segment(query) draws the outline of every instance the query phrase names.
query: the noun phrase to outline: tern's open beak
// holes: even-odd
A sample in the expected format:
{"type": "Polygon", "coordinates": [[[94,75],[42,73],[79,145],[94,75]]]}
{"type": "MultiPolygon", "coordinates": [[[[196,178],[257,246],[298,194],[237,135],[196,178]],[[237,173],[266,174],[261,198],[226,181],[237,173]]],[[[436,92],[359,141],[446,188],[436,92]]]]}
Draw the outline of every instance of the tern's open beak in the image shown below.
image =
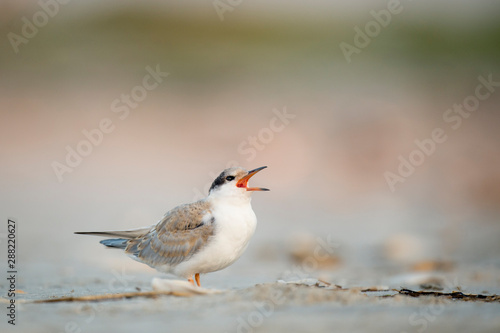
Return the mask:
{"type": "Polygon", "coordinates": [[[238,181],[236,185],[238,187],[246,188],[247,191],[270,191],[267,188],[247,187],[248,181],[251,177],[260,171],[265,168],[267,168],[267,166],[262,166],[264,167],[257,168],[248,172],[248,174],[238,181]]]}

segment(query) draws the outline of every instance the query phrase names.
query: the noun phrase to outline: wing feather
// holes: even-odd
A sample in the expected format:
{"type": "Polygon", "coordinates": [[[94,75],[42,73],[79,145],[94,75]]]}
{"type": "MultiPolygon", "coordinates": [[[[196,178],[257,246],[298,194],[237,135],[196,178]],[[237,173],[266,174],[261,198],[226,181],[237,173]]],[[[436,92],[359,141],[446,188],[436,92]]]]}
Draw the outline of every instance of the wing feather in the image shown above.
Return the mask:
{"type": "Polygon", "coordinates": [[[195,203],[179,206],[167,213],[161,221],[146,234],[141,237],[129,240],[125,251],[134,256],[138,260],[152,267],[163,265],[169,265],[174,266],[190,258],[207,244],[210,238],[214,234],[215,224],[208,205],[205,201],[200,201],[195,203]]]}

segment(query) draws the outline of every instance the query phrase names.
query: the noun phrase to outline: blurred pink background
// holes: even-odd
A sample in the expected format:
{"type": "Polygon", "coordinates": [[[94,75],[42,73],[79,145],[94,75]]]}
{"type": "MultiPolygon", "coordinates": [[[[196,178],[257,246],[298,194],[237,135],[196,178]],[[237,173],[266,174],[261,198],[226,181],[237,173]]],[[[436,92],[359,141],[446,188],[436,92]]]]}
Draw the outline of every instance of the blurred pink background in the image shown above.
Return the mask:
{"type": "MultiPolygon", "coordinates": [[[[488,8],[476,8],[462,1],[455,12],[445,14],[428,3],[412,3],[348,64],[338,45],[343,41],[353,43],[354,28],[372,20],[370,9],[383,9],[386,3],[349,5],[319,1],[305,7],[297,2],[282,13],[283,3],[243,3],[221,21],[211,3],[169,6],[150,1],[141,5],[130,2],[76,2],[62,6],[55,17],[15,53],[7,38],[2,39],[0,62],[0,138],[1,174],[0,209],[4,220],[12,216],[19,221],[19,250],[23,263],[58,263],[111,265],[120,255],[104,251],[95,238],[76,237],[72,232],[133,228],[153,224],[174,206],[194,200],[233,161],[248,169],[268,165],[251,183],[270,188],[271,192],[254,194],[253,205],[260,222],[246,261],[254,260],[267,245],[283,244],[273,249],[286,253],[286,245],[296,234],[333,235],[351,264],[362,264],[377,258],[383,262],[394,259],[383,250],[393,237],[409,237],[418,244],[413,254],[402,260],[445,259],[465,263],[498,260],[500,177],[499,91],[495,91],[455,132],[442,118],[445,111],[474,93],[480,75],[500,82],[498,36],[500,27],[488,8]],[[392,193],[383,173],[397,172],[399,154],[406,158],[416,147],[414,141],[426,139],[437,126],[444,129],[449,138],[392,193]],[[115,127],[71,173],[65,173],[60,183],[52,167],[54,160],[64,164],[67,146],[74,148],[85,138],[81,131],[94,129],[107,117],[115,127]],[[148,66],[170,73],[123,121],[112,109],[113,101],[142,83],[148,66]],[[255,157],[240,150],[252,146],[250,139],[272,127],[276,112],[293,115],[273,137],[256,150],[255,157]]],[[[24,16],[30,18],[40,9],[35,2],[3,2],[0,33],[21,32],[24,16]]],[[[267,273],[274,278],[284,266],[267,273]]]]}

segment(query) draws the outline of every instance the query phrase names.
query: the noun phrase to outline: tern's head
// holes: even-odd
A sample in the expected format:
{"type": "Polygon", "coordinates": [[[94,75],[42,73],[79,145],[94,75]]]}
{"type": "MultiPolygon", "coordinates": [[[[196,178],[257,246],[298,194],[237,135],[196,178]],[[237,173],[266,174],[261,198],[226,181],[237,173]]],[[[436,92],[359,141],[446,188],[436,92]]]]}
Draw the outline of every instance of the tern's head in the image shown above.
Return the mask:
{"type": "Polygon", "coordinates": [[[265,166],[249,171],[248,171],[240,167],[236,167],[225,169],[214,181],[209,191],[209,195],[226,196],[249,196],[254,191],[270,191],[266,188],[254,187],[248,187],[248,180],[258,172],[267,167],[265,166]]]}

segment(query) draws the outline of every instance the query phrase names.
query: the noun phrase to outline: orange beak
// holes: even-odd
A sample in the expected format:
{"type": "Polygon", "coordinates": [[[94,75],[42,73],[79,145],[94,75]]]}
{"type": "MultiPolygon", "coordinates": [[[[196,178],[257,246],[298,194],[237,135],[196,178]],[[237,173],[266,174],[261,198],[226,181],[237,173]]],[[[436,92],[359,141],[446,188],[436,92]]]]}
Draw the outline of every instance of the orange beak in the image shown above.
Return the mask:
{"type": "Polygon", "coordinates": [[[260,171],[265,168],[267,168],[267,166],[262,166],[264,167],[257,168],[248,172],[248,174],[238,181],[236,185],[237,187],[246,188],[247,191],[270,191],[267,188],[247,187],[248,183],[248,180],[254,175],[260,171]]]}

